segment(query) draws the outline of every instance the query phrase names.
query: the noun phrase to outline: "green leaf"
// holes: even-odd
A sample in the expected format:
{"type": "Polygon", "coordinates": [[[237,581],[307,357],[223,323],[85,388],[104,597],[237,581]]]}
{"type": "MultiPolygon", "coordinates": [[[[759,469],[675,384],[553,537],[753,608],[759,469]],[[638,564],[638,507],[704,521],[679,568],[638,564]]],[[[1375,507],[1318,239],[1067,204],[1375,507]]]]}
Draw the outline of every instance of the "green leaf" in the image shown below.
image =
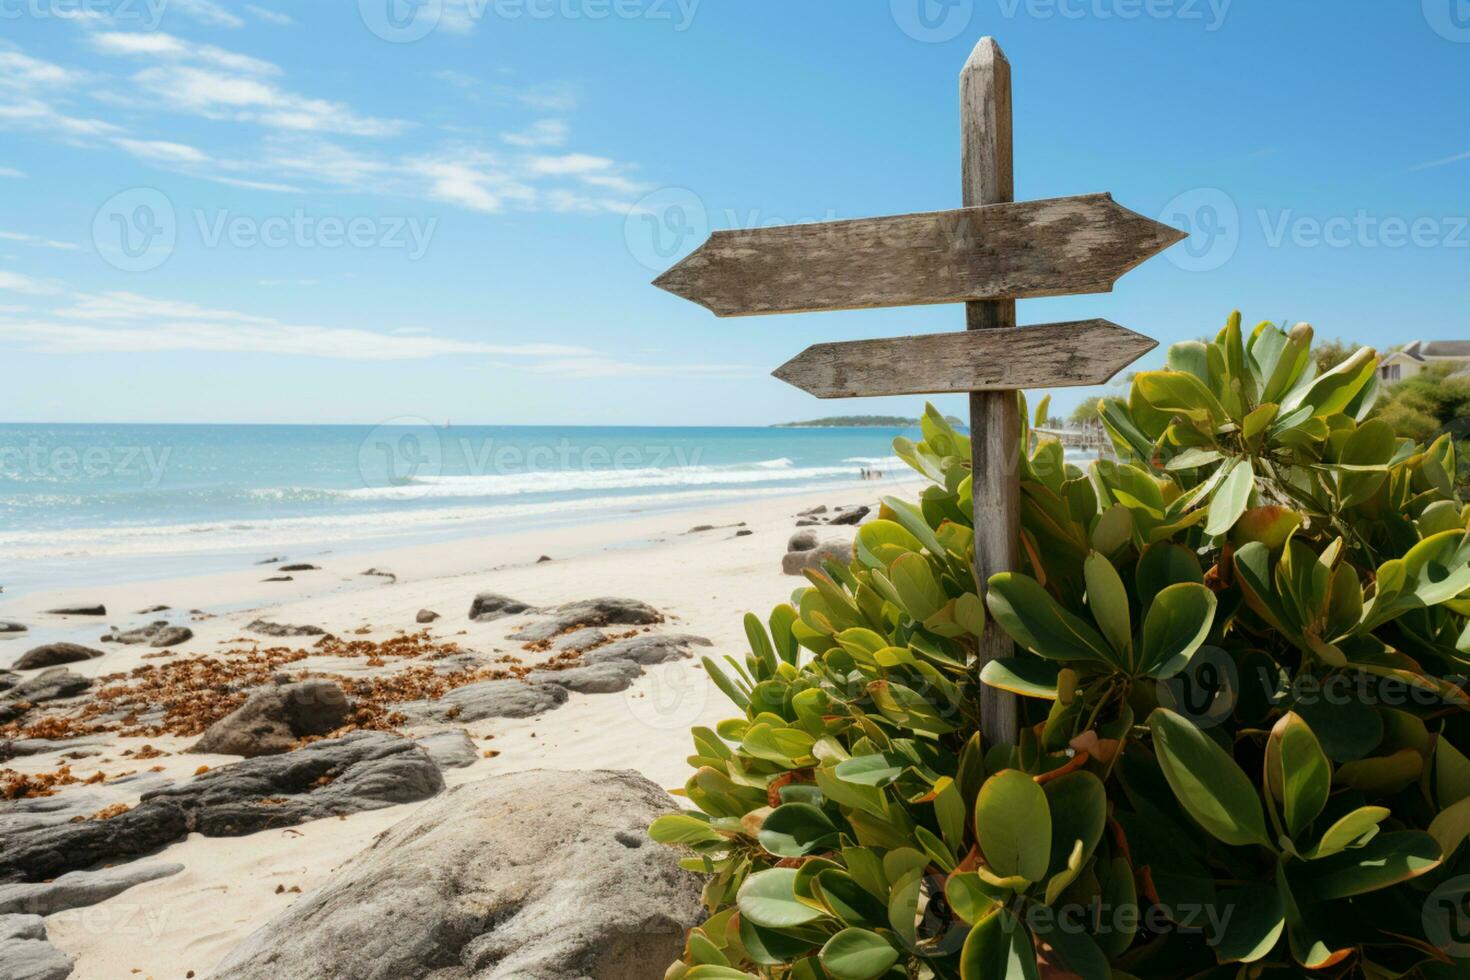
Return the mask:
{"type": "Polygon", "coordinates": [[[1010,896],[1008,892],[997,889],[985,882],[975,872],[957,872],[946,877],[945,896],[950,908],[966,923],[974,925],[991,913],[1010,896]]]}
{"type": "Polygon", "coordinates": [[[787,803],[776,808],[766,817],[758,836],[760,843],[769,853],[782,857],[802,857],[816,850],[832,846],[837,841],[837,829],[823,811],[817,807],[806,803],[787,803]]]}
{"type": "Polygon", "coordinates": [[[1237,846],[1256,845],[1271,847],[1260,800],[1250,780],[1225,751],[1189,721],[1167,709],[1159,708],[1148,719],[1161,769],[1180,804],[1207,832],[1224,843],[1237,846]]]}
{"type": "Polygon", "coordinates": [[[866,929],[848,928],[836,934],[824,945],[819,955],[820,963],[835,980],[871,980],[883,974],[898,961],[899,952],[880,935],[866,929]]]}
{"type": "Polygon", "coordinates": [[[1287,712],[1275,725],[1267,742],[1265,763],[1268,786],[1274,798],[1283,802],[1286,833],[1294,838],[1319,815],[1326,805],[1331,788],[1332,772],[1331,766],[1316,737],[1303,719],[1295,713],[1287,712]]]}
{"type": "Polygon", "coordinates": [[[877,787],[885,786],[898,778],[910,763],[897,755],[872,754],[854,757],[838,764],[835,768],[835,777],[844,782],[877,787]]]}
{"type": "Polygon", "coordinates": [[[1088,660],[1117,665],[1111,649],[1094,628],[1064,609],[1033,578],[1017,573],[999,573],[990,578],[986,601],[991,614],[1013,640],[1043,657],[1058,661],[1088,660]]]}
{"type": "Polygon", "coordinates": [[[943,592],[934,576],[927,559],[917,553],[910,553],[899,556],[889,568],[889,577],[901,599],[904,610],[914,619],[921,622],[937,612],[945,601],[943,592]]]}
{"type": "Polygon", "coordinates": [[[994,874],[1004,877],[1018,876],[1034,883],[1045,879],[1050,861],[1052,819],[1045,792],[1026,772],[1008,768],[994,776],[983,785],[977,800],[975,820],[977,840],[988,865],[994,874]]]}
{"type": "Polygon", "coordinates": [[[960,957],[960,980],[1037,980],[1038,972],[1031,938],[1026,929],[1009,910],[1002,907],[997,909],[974,926],[966,938],[960,957]]]}
{"type": "Polygon", "coordinates": [[[858,557],[865,565],[886,570],[895,560],[904,555],[918,553],[925,546],[901,525],[893,521],[879,519],[862,525],[857,532],[855,549],[858,557]]]}
{"type": "Polygon", "coordinates": [[[798,870],[790,868],[774,868],[759,872],[748,877],[737,893],[737,905],[741,913],[757,925],[778,929],[802,925],[822,918],[822,913],[798,901],[792,888],[798,870]]]}
{"type": "Polygon", "coordinates": [[[1452,744],[1445,735],[1440,735],[1435,742],[1434,766],[1436,799],[1442,808],[1450,806],[1463,799],[1470,798],[1470,760],[1452,744]]]}
{"type": "Polygon", "coordinates": [[[767,929],[756,925],[748,917],[740,916],[738,932],[741,945],[752,960],[761,965],[768,966],[782,965],[810,952],[825,938],[824,934],[814,929],[803,929],[797,934],[767,929]],[[811,939],[801,937],[808,932],[816,933],[811,939]]]}
{"type": "Polygon", "coordinates": [[[1285,928],[1285,910],[1277,888],[1263,885],[1252,885],[1220,892],[1215,908],[1230,912],[1224,924],[1223,933],[1215,944],[1216,953],[1221,963],[1238,962],[1253,963],[1265,957],[1276,946],[1285,928]]]}
{"type": "MultiPolygon", "coordinates": [[[[1374,419],[1360,425],[1345,442],[1337,463],[1347,466],[1386,466],[1394,455],[1397,445],[1397,437],[1391,425],[1381,419],[1374,419]]],[[[1387,479],[1387,469],[1380,472],[1345,472],[1338,477],[1342,507],[1356,506],[1372,498],[1387,479]]]]}
{"type": "Polygon", "coordinates": [[[1246,509],[1254,486],[1254,475],[1250,459],[1239,457],[1226,464],[1226,472],[1212,498],[1209,508],[1205,531],[1211,536],[1227,534],[1246,509]]]}
{"type": "Polygon", "coordinates": [[[1213,426],[1224,422],[1229,415],[1219,401],[1194,374],[1177,371],[1142,372],[1134,378],[1134,387],[1154,409],[1169,414],[1183,415],[1195,422],[1213,426]]]}
{"type": "Polygon", "coordinates": [[[1470,799],[1464,799],[1437,814],[1430,823],[1428,832],[1438,843],[1445,857],[1451,856],[1470,835],[1470,799]]]}
{"type": "Polygon", "coordinates": [[[1307,855],[1311,859],[1328,857],[1343,851],[1377,829],[1378,825],[1392,814],[1388,808],[1377,806],[1365,806],[1354,810],[1342,816],[1327,829],[1318,843],[1307,855]]]}
{"type": "Polygon", "coordinates": [[[1210,633],[1217,605],[1214,593],[1204,585],[1181,583],[1167,587],[1156,594],[1146,616],[1141,636],[1140,671],[1159,680],[1173,677],[1183,670],[1210,633]]]}
{"type": "Polygon", "coordinates": [[[712,830],[707,818],[703,819],[688,813],[667,814],[655,820],[649,829],[650,838],[659,844],[678,844],[688,846],[696,846],[706,844],[730,844],[726,837],[712,830]]]}
{"type": "Polygon", "coordinates": [[[1429,872],[1440,865],[1443,856],[1439,845],[1431,835],[1420,831],[1402,831],[1380,834],[1363,845],[1309,863],[1306,867],[1310,873],[1308,880],[1313,896],[1322,901],[1351,897],[1386,888],[1429,872]]]}
{"type": "Polygon", "coordinates": [[[1109,559],[1096,551],[1092,551],[1084,561],[1084,573],[1087,589],[1087,606],[1122,664],[1131,662],[1132,634],[1128,594],[1120,576],[1109,559]]]}
{"type": "Polygon", "coordinates": [[[1052,822],[1048,878],[1053,879],[1067,870],[1075,846],[1080,845],[1079,867],[1090,859],[1100,840],[1106,823],[1107,807],[1106,791],[1100,779],[1088,771],[1075,771],[1051,780],[1043,788],[1052,822]]]}
{"type": "Polygon", "coordinates": [[[986,664],[981,672],[980,678],[983,683],[993,687],[1023,696],[1052,700],[1058,698],[1057,681],[1061,668],[1056,663],[1029,656],[996,659],[986,664]]]}

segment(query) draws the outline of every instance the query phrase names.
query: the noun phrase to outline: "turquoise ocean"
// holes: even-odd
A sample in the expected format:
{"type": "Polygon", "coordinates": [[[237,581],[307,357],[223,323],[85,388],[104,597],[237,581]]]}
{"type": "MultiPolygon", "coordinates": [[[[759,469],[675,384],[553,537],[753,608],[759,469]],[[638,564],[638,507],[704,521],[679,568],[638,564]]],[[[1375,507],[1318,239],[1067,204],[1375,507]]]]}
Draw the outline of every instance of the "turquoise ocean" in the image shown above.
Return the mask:
{"type": "Polygon", "coordinates": [[[240,567],[241,559],[355,550],[619,518],[828,488],[871,497],[910,472],[892,453],[893,439],[917,431],[880,428],[511,427],[440,425],[407,418],[376,426],[0,425],[0,584],[10,596],[30,589],[172,576],[240,567]]]}

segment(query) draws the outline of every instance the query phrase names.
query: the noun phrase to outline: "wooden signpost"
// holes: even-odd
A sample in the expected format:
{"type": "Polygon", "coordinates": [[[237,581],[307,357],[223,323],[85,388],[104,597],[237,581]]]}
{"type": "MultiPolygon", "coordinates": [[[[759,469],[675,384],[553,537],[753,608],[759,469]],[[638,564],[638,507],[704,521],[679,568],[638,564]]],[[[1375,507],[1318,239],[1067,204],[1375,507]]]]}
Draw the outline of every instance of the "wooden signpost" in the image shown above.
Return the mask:
{"type": "MultiPolygon", "coordinates": [[[[1157,345],[1155,341],[1101,319],[1016,328],[1015,299],[1110,291],[1117,278],[1188,235],[1121,207],[1105,194],[1013,203],[1010,66],[993,38],[982,38],[961,74],[964,208],[952,211],[717,233],[654,283],[723,317],[964,302],[968,332],[814,345],[776,370],[774,375],[820,398],[959,392],[970,393],[976,579],[982,589],[992,574],[1017,568],[1019,541],[1019,389],[1101,384],[1157,345]]],[[[982,733],[989,743],[1015,743],[1018,721],[1014,696],[988,687],[981,690],[982,733]]],[[[1004,631],[991,627],[982,638],[976,669],[1011,652],[1004,631]]]]}

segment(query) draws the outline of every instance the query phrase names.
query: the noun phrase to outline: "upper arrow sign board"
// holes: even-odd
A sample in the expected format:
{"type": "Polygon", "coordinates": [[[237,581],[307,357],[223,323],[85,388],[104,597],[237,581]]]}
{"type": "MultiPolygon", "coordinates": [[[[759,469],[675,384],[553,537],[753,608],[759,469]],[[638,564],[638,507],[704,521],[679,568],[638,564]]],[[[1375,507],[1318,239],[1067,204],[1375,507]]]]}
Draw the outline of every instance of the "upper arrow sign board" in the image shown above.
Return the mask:
{"type": "Polygon", "coordinates": [[[1123,274],[1188,235],[1118,205],[1108,193],[899,216],[714,233],[707,243],[655,281],[655,285],[709,308],[719,317],[919,305],[1108,292],[1123,274]]]}

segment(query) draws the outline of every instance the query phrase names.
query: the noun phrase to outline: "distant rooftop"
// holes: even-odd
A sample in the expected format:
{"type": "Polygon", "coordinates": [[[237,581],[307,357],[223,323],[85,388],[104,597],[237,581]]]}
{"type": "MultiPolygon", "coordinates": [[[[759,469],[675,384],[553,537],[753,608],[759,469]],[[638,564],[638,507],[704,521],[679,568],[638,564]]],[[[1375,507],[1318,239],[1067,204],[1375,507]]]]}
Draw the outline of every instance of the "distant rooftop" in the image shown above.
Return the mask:
{"type": "Polygon", "coordinates": [[[1403,348],[1403,353],[1418,360],[1429,358],[1470,358],[1470,340],[1442,340],[1438,341],[1415,341],[1403,348]]]}

